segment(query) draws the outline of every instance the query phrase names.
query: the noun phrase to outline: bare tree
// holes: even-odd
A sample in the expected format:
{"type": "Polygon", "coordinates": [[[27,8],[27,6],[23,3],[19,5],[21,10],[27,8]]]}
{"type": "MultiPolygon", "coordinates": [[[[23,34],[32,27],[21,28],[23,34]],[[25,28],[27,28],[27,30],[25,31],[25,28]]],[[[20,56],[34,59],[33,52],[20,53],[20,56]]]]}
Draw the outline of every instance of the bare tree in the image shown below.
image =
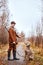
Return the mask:
{"type": "Polygon", "coordinates": [[[36,29],[36,41],[35,45],[39,47],[42,42],[42,31],[41,24],[38,22],[36,29]]]}
{"type": "Polygon", "coordinates": [[[9,19],[9,12],[7,2],[7,0],[0,0],[0,42],[5,43],[7,43],[8,39],[8,33],[6,29],[5,28],[6,25],[9,19]]]}

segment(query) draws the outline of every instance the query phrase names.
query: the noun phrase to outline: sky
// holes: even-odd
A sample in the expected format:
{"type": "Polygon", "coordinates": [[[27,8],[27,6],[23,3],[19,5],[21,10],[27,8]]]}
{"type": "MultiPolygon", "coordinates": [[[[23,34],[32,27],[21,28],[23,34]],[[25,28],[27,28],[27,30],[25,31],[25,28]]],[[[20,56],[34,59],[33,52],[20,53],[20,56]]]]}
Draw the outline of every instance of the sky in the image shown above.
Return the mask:
{"type": "Polygon", "coordinates": [[[35,32],[37,22],[40,22],[41,18],[41,0],[8,0],[8,4],[10,15],[10,21],[9,21],[10,23],[13,19],[16,23],[16,27],[15,25],[16,28],[19,32],[24,31],[25,35],[28,36],[30,35],[33,30],[35,32]]]}

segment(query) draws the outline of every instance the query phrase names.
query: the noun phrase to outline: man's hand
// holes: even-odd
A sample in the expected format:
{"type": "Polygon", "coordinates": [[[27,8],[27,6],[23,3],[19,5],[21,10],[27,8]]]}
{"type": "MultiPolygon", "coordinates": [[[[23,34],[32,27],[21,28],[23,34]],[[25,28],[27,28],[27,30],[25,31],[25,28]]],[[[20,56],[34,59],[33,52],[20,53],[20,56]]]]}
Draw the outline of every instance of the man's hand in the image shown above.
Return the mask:
{"type": "Polygon", "coordinates": [[[18,37],[21,38],[21,36],[18,37]]]}
{"type": "Polygon", "coordinates": [[[14,41],[13,44],[16,44],[14,41]]]}

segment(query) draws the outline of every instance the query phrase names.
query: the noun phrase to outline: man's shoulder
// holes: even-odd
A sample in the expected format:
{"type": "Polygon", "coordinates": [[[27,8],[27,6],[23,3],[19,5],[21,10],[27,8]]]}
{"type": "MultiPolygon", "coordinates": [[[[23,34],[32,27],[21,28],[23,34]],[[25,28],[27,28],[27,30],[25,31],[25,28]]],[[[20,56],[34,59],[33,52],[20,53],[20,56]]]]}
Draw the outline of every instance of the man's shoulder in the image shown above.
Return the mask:
{"type": "Polygon", "coordinates": [[[9,30],[12,30],[11,26],[10,28],[9,26],[9,30]]]}
{"type": "Polygon", "coordinates": [[[9,28],[9,32],[10,30],[13,31],[13,30],[10,26],[9,28]]]}
{"type": "Polygon", "coordinates": [[[14,28],[10,27],[9,30],[10,31],[15,32],[16,34],[16,30],[14,28]]]}

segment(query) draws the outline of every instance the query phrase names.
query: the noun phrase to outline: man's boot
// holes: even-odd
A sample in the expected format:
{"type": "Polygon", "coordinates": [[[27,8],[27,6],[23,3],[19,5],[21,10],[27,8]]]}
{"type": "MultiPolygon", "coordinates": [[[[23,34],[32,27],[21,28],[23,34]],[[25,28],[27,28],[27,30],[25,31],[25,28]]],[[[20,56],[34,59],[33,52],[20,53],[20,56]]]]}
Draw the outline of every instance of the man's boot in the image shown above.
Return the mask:
{"type": "Polygon", "coordinates": [[[18,60],[20,59],[16,58],[16,51],[13,50],[13,58],[14,60],[18,60]]]}

